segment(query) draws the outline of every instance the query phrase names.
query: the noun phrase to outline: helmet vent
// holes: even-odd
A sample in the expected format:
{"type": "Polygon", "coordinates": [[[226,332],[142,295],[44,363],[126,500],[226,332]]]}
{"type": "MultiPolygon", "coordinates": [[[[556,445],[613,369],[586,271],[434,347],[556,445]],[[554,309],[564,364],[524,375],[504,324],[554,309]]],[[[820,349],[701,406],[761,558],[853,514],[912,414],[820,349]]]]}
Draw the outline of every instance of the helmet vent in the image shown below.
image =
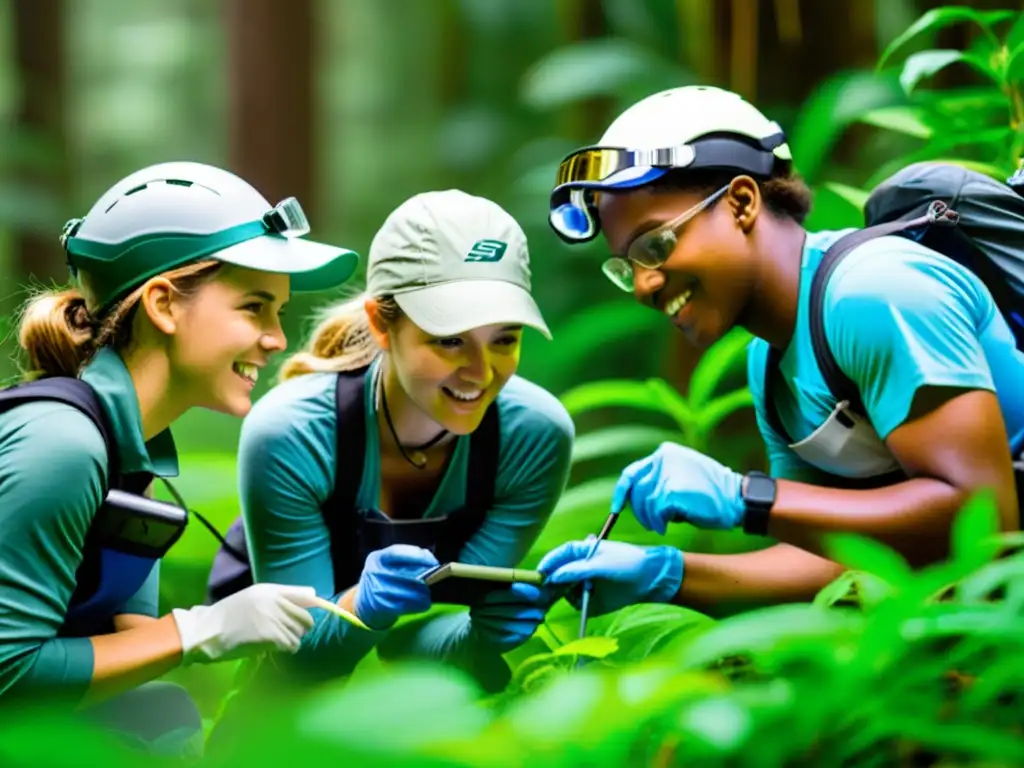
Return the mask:
{"type": "Polygon", "coordinates": [[[109,213],[117,204],[120,200],[147,189],[152,186],[167,185],[179,186],[189,188],[194,186],[201,187],[214,194],[219,195],[216,190],[186,179],[161,179],[140,184],[126,191],[121,198],[116,199],[104,212],[109,213]]]}

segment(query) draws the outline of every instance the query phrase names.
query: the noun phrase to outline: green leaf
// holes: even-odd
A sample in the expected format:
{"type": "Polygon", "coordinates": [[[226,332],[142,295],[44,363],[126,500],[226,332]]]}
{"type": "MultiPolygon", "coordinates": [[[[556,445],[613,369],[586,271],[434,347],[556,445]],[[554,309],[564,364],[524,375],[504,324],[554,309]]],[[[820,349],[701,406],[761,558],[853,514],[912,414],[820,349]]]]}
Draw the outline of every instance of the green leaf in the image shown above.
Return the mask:
{"type": "Polygon", "coordinates": [[[301,707],[300,720],[303,733],[339,744],[346,744],[384,752],[404,752],[449,739],[471,737],[479,733],[490,720],[490,714],[478,705],[480,692],[464,675],[448,668],[408,665],[387,673],[341,685],[333,684],[311,694],[301,707]],[[431,717],[422,718],[424,702],[430,702],[431,717]],[[403,729],[396,733],[393,722],[403,722],[403,729]]]}
{"type": "Polygon", "coordinates": [[[905,559],[896,551],[873,539],[863,536],[848,534],[833,534],[826,537],[825,547],[829,558],[852,569],[870,573],[897,587],[907,583],[912,577],[911,569],[905,559]]]}
{"type": "Polygon", "coordinates": [[[640,604],[626,607],[615,613],[613,621],[598,634],[602,636],[614,638],[618,641],[619,649],[615,654],[615,662],[639,662],[659,651],[685,633],[709,625],[713,620],[698,612],[677,606],[664,604],[640,604]]]}
{"type": "Polygon", "coordinates": [[[860,118],[860,122],[900,133],[920,139],[929,139],[935,131],[925,122],[923,110],[917,108],[901,106],[893,106],[870,110],[860,118]]]}
{"type": "Polygon", "coordinates": [[[665,412],[671,415],[682,430],[687,431],[694,422],[694,413],[685,399],[670,385],[662,379],[649,379],[646,383],[650,390],[656,394],[665,412]]]}
{"type": "Polygon", "coordinates": [[[859,211],[863,211],[865,205],[870,193],[869,191],[864,190],[837,182],[827,182],[822,186],[832,192],[854,207],[859,211]]]}
{"type": "Polygon", "coordinates": [[[666,408],[661,397],[645,382],[621,379],[609,379],[583,384],[573,388],[563,394],[560,398],[564,406],[573,417],[588,411],[612,407],[627,407],[673,415],[666,408]]]}
{"type": "Polygon", "coordinates": [[[1020,43],[1009,55],[1006,70],[1005,80],[1010,84],[1016,83],[1024,78],[1024,43],[1020,43]]]}
{"type": "Polygon", "coordinates": [[[784,647],[819,648],[823,652],[832,653],[833,644],[843,638],[859,634],[865,622],[860,614],[827,610],[813,605],[787,604],[754,610],[726,618],[678,645],[679,664],[686,669],[701,667],[725,657],[741,654],[765,654],[780,655],[784,647]]]}
{"type": "Polygon", "coordinates": [[[999,514],[994,494],[987,489],[974,493],[958,514],[952,526],[951,548],[953,559],[964,564],[968,567],[978,567],[990,561],[998,550],[999,514]]]}
{"type": "Polygon", "coordinates": [[[894,594],[892,586],[882,579],[872,574],[860,571],[849,570],[818,592],[813,601],[815,605],[828,608],[840,606],[847,606],[869,611],[894,594]]]}
{"type": "MultiPolygon", "coordinates": [[[[559,354],[545,358],[545,375],[567,381],[578,380],[580,373],[599,350],[608,350],[618,343],[642,337],[651,338],[664,331],[666,325],[661,314],[632,301],[617,299],[592,305],[574,313],[567,321],[552,330],[558,341],[559,354]]],[[[550,183],[554,176],[553,169],[545,179],[545,195],[550,189],[550,183]]]]}
{"type": "Polygon", "coordinates": [[[930,50],[913,54],[907,59],[901,72],[899,80],[905,93],[910,94],[923,79],[930,77],[951,64],[959,62],[968,64],[997,83],[1001,82],[1000,74],[984,59],[956,50],[930,50]]]}
{"type": "Polygon", "coordinates": [[[738,364],[746,361],[746,349],[753,337],[749,332],[738,326],[731,330],[702,355],[690,378],[688,393],[688,402],[693,410],[699,411],[713,395],[716,389],[724,378],[731,373],[738,364]]]}
{"type": "Polygon", "coordinates": [[[812,185],[817,185],[821,174],[829,167],[832,148],[847,127],[870,110],[902,103],[906,98],[895,78],[882,77],[866,72],[843,72],[832,76],[816,88],[802,106],[789,133],[791,150],[804,178],[812,185]]]}
{"type": "Polygon", "coordinates": [[[604,658],[616,652],[619,647],[618,641],[612,637],[597,637],[593,636],[576,640],[561,646],[554,651],[554,655],[576,655],[599,659],[604,658]]]}
{"type": "MultiPolygon", "coordinates": [[[[905,31],[890,43],[879,59],[877,70],[883,68],[895,53],[911,40],[926,32],[934,32],[942,28],[956,24],[969,22],[979,25],[987,34],[995,42],[990,26],[993,21],[999,21],[998,17],[979,12],[969,7],[953,6],[934,9],[925,13],[905,31]]],[[[1006,12],[996,12],[1002,15],[1006,12]]]]}
{"type": "MultiPolygon", "coordinates": [[[[1019,555],[1008,559],[996,560],[984,566],[961,581],[957,590],[957,598],[964,603],[971,603],[988,599],[996,590],[1018,584],[1024,585],[1024,558],[1019,555]]],[[[1012,603],[1008,595],[1007,600],[1012,603]]]]}
{"type": "Polygon", "coordinates": [[[549,110],[594,97],[619,95],[624,89],[642,79],[652,93],[672,84],[683,85],[691,79],[686,70],[653,53],[643,46],[625,39],[606,37],[580,42],[559,48],[544,56],[531,67],[522,80],[520,91],[523,101],[534,109],[549,110]]]}
{"type": "Polygon", "coordinates": [[[1008,32],[1005,38],[1005,45],[1012,51],[1022,44],[1024,44],[1024,13],[1017,14],[1017,19],[1008,32]]]}
{"type": "Polygon", "coordinates": [[[589,507],[601,506],[606,514],[609,510],[611,494],[619,477],[608,477],[596,478],[574,485],[566,490],[560,497],[552,517],[571,515],[589,507]]]}
{"type": "Polygon", "coordinates": [[[646,455],[656,449],[662,442],[679,440],[681,436],[676,431],[646,426],[623,425],[605,428],[581,435],[576,438],[573,448],[572,459],[573,463],[622,454],[646,455]]]}
{"type": "Polygon", "coordinates": [[[705,433],[712,431],[719,423],[733,413],[743,408],[753,407],[753,397],[751,391],[747,388],[742,388],[717,398],[707,405],[698,415],[697,421],[699,429],[705,433]]]}

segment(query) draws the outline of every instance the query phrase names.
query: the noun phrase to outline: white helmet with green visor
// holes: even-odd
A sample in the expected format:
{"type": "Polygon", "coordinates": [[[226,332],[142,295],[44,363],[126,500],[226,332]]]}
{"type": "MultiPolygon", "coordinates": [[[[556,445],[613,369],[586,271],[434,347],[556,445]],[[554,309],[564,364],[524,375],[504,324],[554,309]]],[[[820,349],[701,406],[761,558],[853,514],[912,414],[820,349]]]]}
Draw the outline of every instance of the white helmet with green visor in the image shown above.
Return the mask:
{"type": "Polygon", "coordinates": [[[653,94],[632,105],[609,126],[597,145],[580,149],[567,156],[558,167],[555,186],[550,196],[549,223],[559,237],[570,244],[583,243],[594,239],[602,230],[595,200],[596,191],[638,188],[654,182],[673,170],[724,170],[764,179],[770,177],[781,162],[791,162],[791,154],[781,127],[735,93],[709,86],[686,86],[653,94]]]}
{"type": "Polygon", "coordinates": [[[91,311],[100,316],[136,287],[155,275],[208,258],[255,270],[290,274],[293,292],[325,290],[349,280],[358,265],[358,255],[350,250],[306,240],[309,224],[298,201],[291,197],[274,206],[247,182],[226,170],[195,162],[169,162],[144,168],[115,183],[95,204],[84,218],[68,221],[60,238],[73,276],[81,270],[87,273],[96,304],[91,311]]]}

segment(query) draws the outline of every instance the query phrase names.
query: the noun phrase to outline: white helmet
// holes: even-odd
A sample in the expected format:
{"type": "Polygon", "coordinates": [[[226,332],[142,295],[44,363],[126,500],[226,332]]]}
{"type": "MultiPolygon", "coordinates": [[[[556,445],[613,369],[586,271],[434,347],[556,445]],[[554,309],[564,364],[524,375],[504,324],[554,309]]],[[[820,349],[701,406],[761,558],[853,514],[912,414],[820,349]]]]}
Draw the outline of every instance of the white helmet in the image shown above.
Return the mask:
{"type": "Polygon", "coordinates": [[[349,280],[357,265],[358,255],[349,250],[301,239],[310,229],[300,204],[292,197],[273,207],[253,186],[230,172],[204,164],[189,162],[172,162],[147,167],[119,181],[102,196],[84,218],[68,221],[61,237],[72,271],[86,271],[100,311],[146,280],[167,270],[207,258],[257,270],[292,274],[293,291],[323,290],[349,280]]]}
{"type": "Polygon", "coordinates": [[[791,154],[781,127],[735,93],[710,86],[686,86],[655,93],[632,105],[616,118],[604,133],[597,146],[583,148],[567,156],[560,165],[550,203],[549,222],[558,235],[568,242],[583,242],[593,239],[601,230],[589,190],[636,188],[655,181],[674,169],[718,169],[768,178],[781,163],[791,163],[791,154]]]}

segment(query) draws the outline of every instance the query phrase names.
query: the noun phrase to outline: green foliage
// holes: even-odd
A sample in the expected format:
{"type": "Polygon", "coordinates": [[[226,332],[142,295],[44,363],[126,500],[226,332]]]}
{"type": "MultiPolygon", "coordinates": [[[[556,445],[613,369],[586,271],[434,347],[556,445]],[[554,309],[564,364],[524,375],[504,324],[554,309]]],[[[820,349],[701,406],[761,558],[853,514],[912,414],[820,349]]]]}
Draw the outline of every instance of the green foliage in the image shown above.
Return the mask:
{"type": "MultiPolygon", "coordinates": [[[[636,605],[591,621],[586,639],[574,640],[575,612],[560,602],[549,614],[549,627],[507,658],[514,671],[506,690],[486,695],[472,677],[451,667],[419,661],[394,662],[312,690],[290,690],[253,700],[242,738],[227,752],[211,751],[206,762],[220,767],[267,764],[286,758],[394,766],[619,765],[913,765],[941,759],[945,765],[975,764],[1014,765],[1024,760],[1021,707],[1024,682],[1018,659],[1024,648],[1024,554],[1020,535],[996,534],[996,510],[991,496],[973,498],[957,518],[948,560],[914,572],[885,547],[848,538],[834,556],[873,573],[853,569],[823,590],[812,604],[781,605],[752,610],[716,621],[693,611],[669,605],[636,605]]],[[[133,754],[75,723],[34,714],[31,720],[4,720],[0,748],[3,763],[22,766],[102,764],[111,768],[136,764],[133,754]],[[45,735],[57,728],[70,737],[55,743],[45,735]]]]}

